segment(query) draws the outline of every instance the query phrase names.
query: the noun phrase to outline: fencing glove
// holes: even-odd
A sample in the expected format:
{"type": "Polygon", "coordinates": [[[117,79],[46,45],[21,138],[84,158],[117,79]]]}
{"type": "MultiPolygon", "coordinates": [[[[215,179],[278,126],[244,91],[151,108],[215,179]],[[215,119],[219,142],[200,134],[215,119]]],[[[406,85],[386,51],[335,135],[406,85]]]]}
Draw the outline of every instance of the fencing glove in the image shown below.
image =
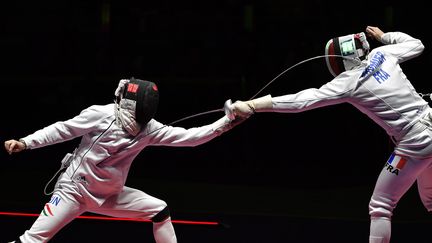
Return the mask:
{"type": "Polygon", "coordinates": [[[267,95],[262,97],[246,101],[236,101],[236,102],[232,104],[235,115],[239,117],[246,118],[255,113],[256,112],[260,112],[267,111],[272,109],[272,99],[271,95],[267,95]]]}

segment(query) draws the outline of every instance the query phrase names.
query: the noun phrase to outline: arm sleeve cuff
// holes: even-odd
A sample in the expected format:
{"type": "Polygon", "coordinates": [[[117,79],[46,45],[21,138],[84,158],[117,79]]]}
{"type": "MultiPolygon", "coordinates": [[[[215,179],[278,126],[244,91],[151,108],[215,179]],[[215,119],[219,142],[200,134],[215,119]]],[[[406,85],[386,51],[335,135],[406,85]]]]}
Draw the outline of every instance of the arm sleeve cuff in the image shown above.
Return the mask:
{"type": "Polygon", "coordinates": [[[24,144],[25,148],[23,149],[28,149],[28,147],[27,142],[23,139],[22,138],[18,140],[20,142],[24,144]]]}

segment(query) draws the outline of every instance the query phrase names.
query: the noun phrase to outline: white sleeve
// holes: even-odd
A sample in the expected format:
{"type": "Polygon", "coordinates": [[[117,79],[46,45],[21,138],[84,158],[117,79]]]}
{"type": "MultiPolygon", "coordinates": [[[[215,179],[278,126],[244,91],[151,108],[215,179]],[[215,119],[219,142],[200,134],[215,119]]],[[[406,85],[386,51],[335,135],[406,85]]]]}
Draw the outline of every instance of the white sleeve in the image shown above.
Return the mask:
{"type": "Polygon", "coordinates": [[[230,124],[230,120],[225,116],[208,125],[186,129],[186,128],[164,125],[154,120],[151,121],[144,132],[143,136],[150,135],[149,141],[149,145],[160,145],[167,146],[186,147],[191,147],[195,146],[200,145],[209,141],[218,136],[224,132],[229,128],[230,124]]]}
{"type": "Polygon", "coordinates": [[[342,73],[331,81],[320,87],[319,89],[315,88],[306,89],[294,94],[290,94],[281,96],[273,97],[272,100],[273,105],[272,112],[291,113],[295,113],[313,109],[320,107],[333,105],[346,102],[356,82],[358,74],[357,72],[352,72],[348,71],[342,73]]]}
{"type": "Polygon", "coordinates": [[[26,144],[28,149],[32,149],[41,147],[69,140],[84,135],[90,131],[99,124],[100,124],[100,120],[104,117],[104,113],[99,112],[94,105],[82,111],[79,115],[78,115],[71,119],[64,121],[59,121],[41,129],[23,138],[26,144]]]}
{"type": "Polygon", "coordinates": [[[420,55],[424,51],[424,46],[420,40],[412,37],[410,35],[400,32],[386,32],[381,38],[381,42],[386,45],[379,48],[384,52],[396,57],[398,63],[401,63],[405,61],[413,58],[420,55]]]}

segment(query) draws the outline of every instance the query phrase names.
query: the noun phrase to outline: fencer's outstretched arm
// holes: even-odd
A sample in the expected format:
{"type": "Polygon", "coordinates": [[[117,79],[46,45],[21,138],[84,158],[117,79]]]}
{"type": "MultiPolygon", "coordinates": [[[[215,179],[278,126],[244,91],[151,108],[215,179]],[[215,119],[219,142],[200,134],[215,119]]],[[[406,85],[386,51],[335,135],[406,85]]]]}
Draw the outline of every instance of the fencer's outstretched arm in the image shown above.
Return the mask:
{"type": "Polygon", "coordinates": [[[355,83],[347,81],[352,77],[346,73],[342,73],[330,82],[323,85],[319,88],[311,88],[300,91],[296,93],[273,97],[270,94],[262,97],[247,101],[236,101],[233,105],[233,110],[236,115],[240,117],[247,117],[257,112],[269,112],[292,113],[296,113],[321,107],[345,102],[347,98],[355,87],[355,83]]]}
{"type": "Polygon", "coordinates": [[[353,78],[349,72],[343,72],[331,81],[318,88],[310,88],[302,90],[296,93],[272,97],[270,94],[250,101],[236,101],[233,105],[233,109],[237,116],[247,116],[252,114],[255,112],[267,112],[290,113],[297,113],[318,108],[347,102],[352,92],[355,88],[356,83],[348,81],[353,78]]]}
{"type": "Polygon", "coordinates": [[[147,140],[148,145],[161,146],[186,147],[194,147],[203,144],[228,131],[244,121],[245,119],[237,116],[234,120],[230,120],[225,114],[225,116],[208,125],[189,128],[167,126],[153,119],[149,122],[144,131],[139,135],[138,140],[147,140]]]}
{"type": "Polygon", "coordinates": [[[9,154],[19,152],[26,149],[33,149],[69,140],[81,136],[85,133],[87,133],[93,129],[104,117],[108,116],[108,114],[94,111],[96,106],[92,106],[82,111],[78,116],[68,120],[56,122],[18,140],[12,139],[5,142],[5,148],[9,154]]]}

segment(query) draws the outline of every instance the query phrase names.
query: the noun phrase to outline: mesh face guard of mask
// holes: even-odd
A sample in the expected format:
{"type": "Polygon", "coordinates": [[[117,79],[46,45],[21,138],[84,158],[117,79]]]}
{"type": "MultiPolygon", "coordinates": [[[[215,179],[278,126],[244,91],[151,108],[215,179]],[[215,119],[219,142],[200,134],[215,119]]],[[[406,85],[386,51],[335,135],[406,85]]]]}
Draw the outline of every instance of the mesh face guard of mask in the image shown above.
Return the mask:
{"type": "Polygon", "coordinates": [[[336,76],[345,71],[350,70],[359,65],[365,58],[369,52],[370,46],[366,39],[366,35],[362,32],[357,34],[352,34],[331,39],[327,43],[325,49],[326,60],[327,66],[332,75],[336,77],[336,76]]]}

